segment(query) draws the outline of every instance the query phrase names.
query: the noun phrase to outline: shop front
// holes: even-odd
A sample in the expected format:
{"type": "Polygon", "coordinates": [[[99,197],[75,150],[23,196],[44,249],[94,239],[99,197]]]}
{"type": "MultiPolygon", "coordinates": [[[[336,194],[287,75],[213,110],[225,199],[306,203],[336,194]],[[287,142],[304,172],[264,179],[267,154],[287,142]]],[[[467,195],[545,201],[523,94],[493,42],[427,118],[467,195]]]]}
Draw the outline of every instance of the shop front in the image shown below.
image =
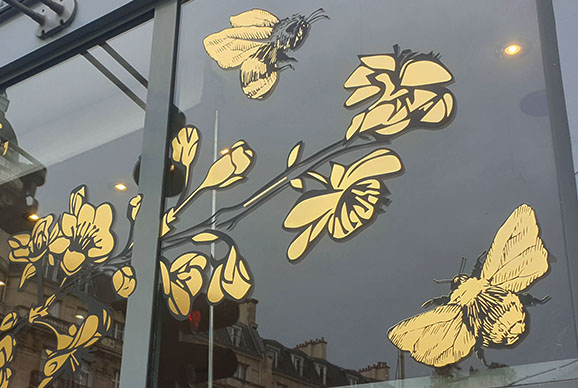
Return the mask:
{"type": "Polygon", "coordinates": [[[571,136],[578,131],[573,115],[578,86],[573,78],[572,13],[578,11],[571,1],[496,0],[463,4],[445,0],[411,2],[379,1],[155,1],[9,0],[0,5],[0,387],[160,387],[432,387],[575,386],[578,376],[577,293],[578,211],[571,136]]]}

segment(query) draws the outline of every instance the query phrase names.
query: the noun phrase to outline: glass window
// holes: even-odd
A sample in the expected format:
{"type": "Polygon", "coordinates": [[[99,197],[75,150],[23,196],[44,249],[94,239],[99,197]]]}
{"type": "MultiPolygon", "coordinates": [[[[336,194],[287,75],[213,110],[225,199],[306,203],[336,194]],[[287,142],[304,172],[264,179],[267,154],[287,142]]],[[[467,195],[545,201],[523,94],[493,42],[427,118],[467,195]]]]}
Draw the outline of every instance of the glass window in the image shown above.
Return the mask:
{"type": "MultiPolygon", "coordinates": [[[[413,386],[447,386],[459,378],[477,385],[517,385],[578,377],[575,327],[568,264],[574,252],[567,252],[558,181],[558,175],[553,137],[559,129],[550,127],[544,64],[556,59],[543,57],[536,4],[522,0],[477,2],[466,6],[448,2],[387,3],[371,0],[360,4],[349,1],[242,3],[198,0],[182,6],[176,94],[167,177],[182,181],[166,199],[161,266],[163,290],[171,316],[198,326],[199,355],[208,354],[209,334],[215,334],[214,350],[228,357],[214,358],[215,380],[231,385],[235,362],[249,366],[248,355],[256,357],[250,369],[266,382],[336,387],[399,380],[413,386]],[[210,314],[223,321],[221,327],[204,325],[203,310],[210,314]],[[177,279],[185,274],[195,279],[194,288],[177,279]],[[280,350],[275,357],[266,344],[280,350]]],[[[202,362],[191,357],[190,364],[205,367],[202,362]]]]}
{"type": "Polygon", "coordinates": [[[147,90],[133,75],[136,71],[148,77],[152,23],[145,23],[106,41],[5,89],[0,91],[0,269],[2,274],[4,294],[1,304],[4,319],[0,349],[5,358],[0,375],[1,386],[106,387],[113,381],[117,385],[123,348],[121,342],[110,341],[111,331],[121,337],[127,298],[135,289],[134,273],[131,268],[132,232],[138,205],[133,199],[139,193],[133,170],[140,157],[144,111],[138,101],[144,101],[147,90]],[[116,186],[124,183],[124,190],[116,186]]]}

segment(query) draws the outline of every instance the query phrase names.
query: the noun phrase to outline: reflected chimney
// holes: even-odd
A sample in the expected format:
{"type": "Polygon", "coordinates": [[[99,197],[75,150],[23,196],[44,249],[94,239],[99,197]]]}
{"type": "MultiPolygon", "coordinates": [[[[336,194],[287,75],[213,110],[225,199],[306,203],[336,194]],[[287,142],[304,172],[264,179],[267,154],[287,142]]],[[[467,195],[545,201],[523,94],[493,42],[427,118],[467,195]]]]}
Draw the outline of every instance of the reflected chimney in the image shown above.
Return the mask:
{"type": "Polygon", "coordinates": [[[259,301],[255,299],[249,299],[243,303],[239,304],[239,322],[243,323],[247,325],[256,329],[258,325],[256,321],[256,307],[259,301]]]}
{"type": "Polygon", "coordinates": [[[327,354],[327,343],[323,337],[319,338],[305,342],[296,346],[296,349],[301,350],[309,356],[315,358],[326,360],[327,354]]]}
{"type": "Polygon", "coordinates": [[[386,362],[377,362],[376,364],[368,366],[368,367],[360,369],[359,372],[363,376],[381,381],[389,381],[389,374],[390,368],[386,362]]]}

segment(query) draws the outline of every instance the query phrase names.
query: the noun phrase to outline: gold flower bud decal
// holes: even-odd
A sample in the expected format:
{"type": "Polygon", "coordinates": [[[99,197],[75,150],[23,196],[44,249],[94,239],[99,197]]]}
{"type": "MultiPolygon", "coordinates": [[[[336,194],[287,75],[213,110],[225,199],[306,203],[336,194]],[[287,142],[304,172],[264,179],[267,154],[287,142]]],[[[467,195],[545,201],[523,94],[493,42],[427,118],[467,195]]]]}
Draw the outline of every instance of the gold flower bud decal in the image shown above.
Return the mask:
{"type": "Polygon", "coordinates": [[[288,258],[292,261],[302,258],[309,248],[311,243],[326,229],[331,237],[336,240],[344,239],[369,224],[376,215],[376,209],[380,206],[388,192],[386,188],[378,178],[398,173],[402,170],[402,164],[397,155],[388,149],[378,149],[347,167],[337,163],[333,164],[329,180],[321,175],[316,173],[309,174],[320,181],[327,188],[322,190],[312,190],[302,195],[285,219],[283,227],[288,230],[298,229],[300,233],[291,244],[287,253],[288,258]]]}
{"type": "Polygon", "coordinates": [[[26,263],[20,281],[19,288],[23,287],[26,281],[36,275],[36,267],[40,259],[47,256],[49,265],[54,265],[54,259],[52,255],[48,250],[50,244],[55,240],[59,228],[55,227],[50,230],[53,220],[53,215],[49,215],[37,221],[31,233],[25,233],[12,236],[8,241],[10,247],[9,260],[13,262],[26,263]]]}
{"type": "Polygon", "coordinates": [[[10,330],[15,326],[18,321],[18,315],[14,312],[10,312],[5,316],[0,325],[0,331],[4,332],[10,330]]]}
{"type": "Polygon", "coordinates": [[[136,287],[136,278],[134,268],[131,266],[126,266],[117,270],[113,275],[112,279],[114,288],[116,292],[120,297],[124,298],[128,298],[134,291],[136,287]]]}
{"type": "Polygon", "coordinates": [[[199,131],[194,126],[188,126],[181,129],[171,142],[172,148],[172,154],[171,156],[173,161],[181,164],[186,167],[185,181],[188,182],[190,168],[195,158],[198,145],[200,140],[199,131]]]}
{"type": "Polygon", "coordinates": [[[186,318],[191,311],[194,299],[197,295],[203,286],[205,277],[204,272],[207,265],[207,259],[203,254],[196,252],[192,252],[181,255],[171,265],[166,258],[161,257],[160,266],[163,294],[167,300],[169,309],[174,317],[181,320],[186,318]]]}
{"type": "Polygon", "coordinates": [[[200,244],[221,241],[229,246],[229,251],[226,257],[222,260],[218,260],[218,264],[210,280],[207,295],[208,301],[212,304],[217,304],[222,301],[225,297],[237,301],[242,301],[250,295],[254,285],[254,281],[247,262],[239,255],[238,250],[233,240],[227,235],[221,232],[214,230],[208,230],[196,235],[192,238],[194,242],[200,244]]]}
{"type": "Polygon", "coordinates": [[[210,281],[207,296],[209,303],[216,304],[221,302],[225,296],[237,301],[242,301],[249,293],[253,286],[253,280],[245,260],[237,254],[237,248],[233,245],[231,247],[225,263],[218,265],[213,274],[210,281]]]}
{"type": "Polygon", "coordinates": [[[129,204],[127,212],[127,216],[130,220],[135,221],[140,209],[143,197],[142,194],[138,194],[129,201],[129,204]]]}
{"type": "Polygon", "coordinates": [[[199,189],[214,188],[223,188],[228,186],[245,178],[244,174],[249,170],[253,163],[255,155],[254,151],[242,140],[236,143],[216,161],[212,165],[199,189]]]}
{"type": "Polygon", "coordinates": [[[345,103],[345,107],[350,108],[360,104],[375,101],[372,105],[354,117],[346,132],[347,141],[359,133],[369,133],[377,138],[393,136],[404,130],[416,127],[433,128],[441,128],[449,122],[454,112],[454,97],[446,87],[453,80],[453,76],[436,55],[414,53],[408,50],[400,51],[396,45],[392,54],[360,56],[361,65],[355,70],[345,82],[344,87],[354,91],[345,103]]]}

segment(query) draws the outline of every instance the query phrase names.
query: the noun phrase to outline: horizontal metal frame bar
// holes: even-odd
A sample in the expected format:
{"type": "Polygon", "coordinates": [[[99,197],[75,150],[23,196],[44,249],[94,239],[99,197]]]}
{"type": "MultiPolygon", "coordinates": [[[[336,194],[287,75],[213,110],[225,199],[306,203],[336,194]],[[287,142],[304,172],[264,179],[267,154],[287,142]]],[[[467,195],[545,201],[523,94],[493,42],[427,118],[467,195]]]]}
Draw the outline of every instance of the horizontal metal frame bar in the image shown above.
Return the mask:
{"type": "Polygon", "coordinates": [[[134,0],[128,4],[50,43],[5,66],[0,69],[0,91],[35,74],[51,67],[109,39],[146,21],[153,17],[153,9],[159,0],[134,0]]]}

